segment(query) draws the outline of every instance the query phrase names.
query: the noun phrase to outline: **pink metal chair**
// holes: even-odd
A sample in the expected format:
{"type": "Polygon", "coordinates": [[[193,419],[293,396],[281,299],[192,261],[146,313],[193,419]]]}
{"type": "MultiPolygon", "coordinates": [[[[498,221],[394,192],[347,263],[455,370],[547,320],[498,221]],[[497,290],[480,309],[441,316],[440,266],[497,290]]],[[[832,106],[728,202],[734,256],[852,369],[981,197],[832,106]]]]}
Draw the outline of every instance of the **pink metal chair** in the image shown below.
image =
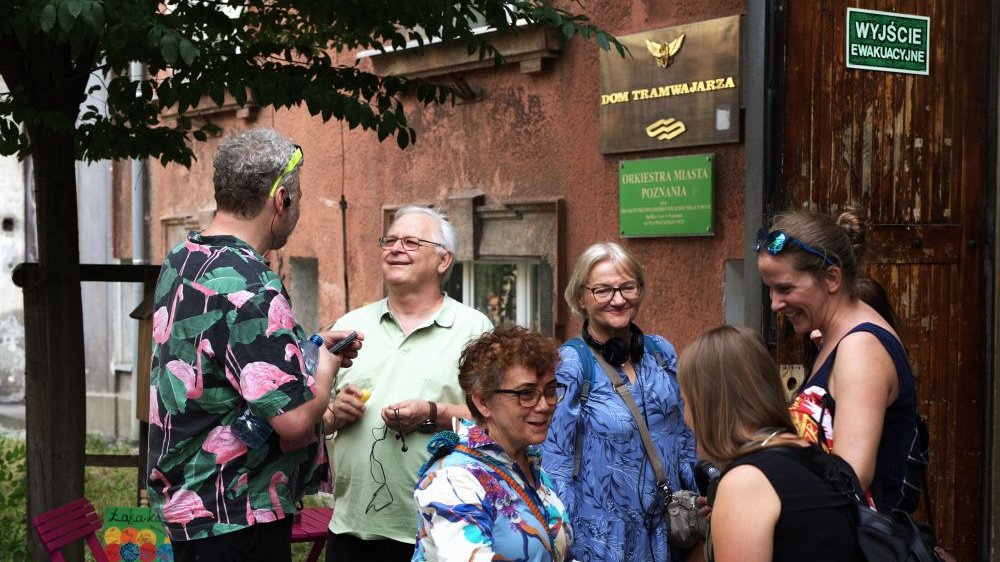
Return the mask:
{"type": "Polygon", "coordinates": [[[333,510],[326,507],[310,507],[301,510],[296,516],[292,527],[291,542],[309,542],[313,543],[307,558],[307,562],[317,562],[326,542],[327,536],[327,531],[333,510]]]}
{"type": "Polygon", "coordinates": [[[64,562],[65,559],[60,550],[64,546],[81,539],[85,540],[97,562],[110,562],[96,534],[102,527],[102,520],[91,503],[85,498],[81,498],[41,514],[32,519],[32,525],[40,539],[50,559],[54,562],[64,562]]]}

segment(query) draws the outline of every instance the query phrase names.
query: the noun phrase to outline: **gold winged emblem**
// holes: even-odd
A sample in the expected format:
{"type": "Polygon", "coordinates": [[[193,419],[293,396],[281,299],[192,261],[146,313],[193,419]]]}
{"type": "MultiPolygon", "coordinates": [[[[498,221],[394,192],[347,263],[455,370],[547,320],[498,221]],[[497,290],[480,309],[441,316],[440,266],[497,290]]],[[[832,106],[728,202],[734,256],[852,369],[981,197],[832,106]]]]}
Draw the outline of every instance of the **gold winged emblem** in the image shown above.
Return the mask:
{"type": "Polygon", "coordinates": [[[682,46],[685,38],[685,34],[683,34],[668,43],[662,43],[646,40],[646,46],[650,53],[656,59],[658,67],[665,68],[673,62],[672,58],[678,53],[682,46]]]}

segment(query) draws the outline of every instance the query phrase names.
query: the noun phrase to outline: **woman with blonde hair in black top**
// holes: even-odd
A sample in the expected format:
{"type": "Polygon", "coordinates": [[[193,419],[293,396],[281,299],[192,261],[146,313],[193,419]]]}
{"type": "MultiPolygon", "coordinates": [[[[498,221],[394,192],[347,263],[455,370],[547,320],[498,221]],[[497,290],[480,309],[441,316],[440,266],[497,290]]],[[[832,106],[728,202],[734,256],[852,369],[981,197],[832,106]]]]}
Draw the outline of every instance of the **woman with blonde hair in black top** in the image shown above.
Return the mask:
{"type": "Polygon", "coordinates": [[[829,460],[821,449],[798,437],[789,414],[780,376],[759,335],[745,327],[722,326],[704,333],[681,353],[678,374],[685,410],[685,420],[694,432],[699,455],[724,469],[714,500],[711,524],[711,539],[714,562],[767,562],[772,561],[849,562],[861,560],[856,541],[856,504],[810,467],[826,467],[829,460]]]}

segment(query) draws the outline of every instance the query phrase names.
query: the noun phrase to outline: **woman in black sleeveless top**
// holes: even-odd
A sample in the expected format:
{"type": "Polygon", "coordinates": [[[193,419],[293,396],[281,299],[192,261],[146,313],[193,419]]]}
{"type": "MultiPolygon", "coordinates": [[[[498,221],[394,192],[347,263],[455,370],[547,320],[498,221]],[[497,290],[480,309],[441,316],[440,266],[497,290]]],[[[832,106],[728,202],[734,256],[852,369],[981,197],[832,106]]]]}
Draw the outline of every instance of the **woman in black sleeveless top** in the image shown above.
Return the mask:
{"type": "Polygon", "coordinates": [[[820,475],[830,463],[825,452],[798,437],[791,422],[782,385],[775,364],[756,333],[744,327],[723,326],[704,333],[681,353],[678,375],[685,406],[685,420],[694,430],[699,456],[725,468],[714,499],[711,523],[711,542],[715,562],[766,562],[771,561],[850,562],[862,560],[856,542],[856,504],[820,475]]]}
{"type": "Polygon", "coordinates": [[[899,507],[911,512],[917,505],[900,502],[907,457],[914,435],[917,417],[915,382],[903,348],[889,321],[858,297],[858,264],[864,242],[864,229],[860,219],[850,212],[842,213],[836,221],[825,215],[800,211],[778,217],[770,232],[761,232],[756,247],[761,278],[770,291],[772,311],[781,313],[799,335],[819,331],[822,335],[812,374],[797,392],[790,409],[798,435],[845,459],[853,467],[863,488],[869,489],[872,506],[885,513],[899,507]]]}

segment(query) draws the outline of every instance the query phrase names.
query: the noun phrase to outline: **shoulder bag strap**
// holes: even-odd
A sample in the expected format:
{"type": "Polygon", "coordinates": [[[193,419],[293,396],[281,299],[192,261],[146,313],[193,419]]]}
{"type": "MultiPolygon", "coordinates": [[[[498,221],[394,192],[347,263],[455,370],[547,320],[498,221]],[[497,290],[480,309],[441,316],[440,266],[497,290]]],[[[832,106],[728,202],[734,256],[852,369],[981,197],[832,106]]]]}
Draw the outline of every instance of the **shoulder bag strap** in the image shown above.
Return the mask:
{"type": "Polygon", "coordinates": [[[925,542],[920,529],[916,525],[911,515],[905,512],[897,511],[898,517],[894,517],[874,511],[869,506],[867,501],[857,491],[860,487],[852,467],[845,460],[830,454],[826,457],[836,470],[843,482],[839,484],[833,480],[816,465],[809,460],[802,458],[786,447],[776,446],[768,449],[779,453],[795,460],[825,481],[830,482],[836,487],[840,485],[847,486],[847,490],[841,489],[837,491],[843,494],[857,506],[860,519],[857,525],[870,526],[876,526],[882,534],[889,534],[892,524],[908,527],[909,539],[906,545],[910,552],[906,560],[914,560],[918,562],[934,562],[939,560],[925,542]],[[874,524],[873,519],[879,522],[874,524]]]}
{"type": "Polygon", "coordinates": [[[625,383],[614,368],[609,365],[603,358],[591,350],[591,354],[595,357],[611,381],[616,392],[622,399],[629,410],[638,428],[647,456],[650,460],[658,485],[666,487],[669,496],[670,493],[669,481],[663,467],[663,463],[658,451],[653,443],[644,419],[640,414],[632,396],[625,383]]]}
{"type": "Polygon", "coordinates": [[[593,366],[590,360],[590,355],[585,352],[588,347],[582,339],[578,338],[572,338],[563,344],[575,350],[579,357],[583,376],[580,386],[580,414],[577,419],[577,427],[574,450],[574,458],[572,476],[575,480],[579,472],[581,459],[582,437],[582,428],[583,410],[589,398],[589,394],[593,385],[594,377],[593,366]]]}
{"type": "Polygon", "coordinates": [[[680,388],[676,373],[676,352],[667,341],[669,348],[661,346],[659,342],[651,335],[644,335],[644,347],[646,352],[653,356],[656,363],[665,374],[669,385],[673,390],[679,402],[680,400],[680,388]],[[671,364],[671,358],[673,358],[673,367],[671,364]]]}
{"type": "Polygon", "coordinates": [[[548,539],[548,543],[543,545],[548,552],[555,560],[554,551],[556,538],[549,527],[546,515],[547,509],[541,497],[536,490],[530,488],[526,482],[523,486],[512,473],[495,460],[465,445],[457,444],[455,450],[488,466],[495,471],[496,476],[491,475],[495,481],[498,477],[509,485],[514,492],[521,498],[525,505],[544,529],[548,539]]]}
{"type": "MultiPolygon", "coordinates": [[[[668,348],[661,346],[658,340],[652,335],[646,334],[644,337],[644,348],[646,352],[653,356],[656,363],[666,374],[671,375],[670,360],[671,356],[676,357],[676,352],[667,341],[668,348]]],[[[671,378],[676,379],[675,373],[671,378]]]]}
{"type": "Polygon", "coordinates": [[[832,454],[825,454],[826,464],[833,467],[833,473],[826,472],[826,467],[822,468],[810,459],[804,458],[792,449],[792,445],[776,445],[763,450],[780,454],[793,460],[810,471],[820,479],[833,485],[836,490],[845,496],[851,501],[867,509],[869,508],[866,498],[860,491],[860,485],[852,467],[844,460],[832,454]],[[838,481],[834,478],[834,474],[841,479],[838,481]]]}

